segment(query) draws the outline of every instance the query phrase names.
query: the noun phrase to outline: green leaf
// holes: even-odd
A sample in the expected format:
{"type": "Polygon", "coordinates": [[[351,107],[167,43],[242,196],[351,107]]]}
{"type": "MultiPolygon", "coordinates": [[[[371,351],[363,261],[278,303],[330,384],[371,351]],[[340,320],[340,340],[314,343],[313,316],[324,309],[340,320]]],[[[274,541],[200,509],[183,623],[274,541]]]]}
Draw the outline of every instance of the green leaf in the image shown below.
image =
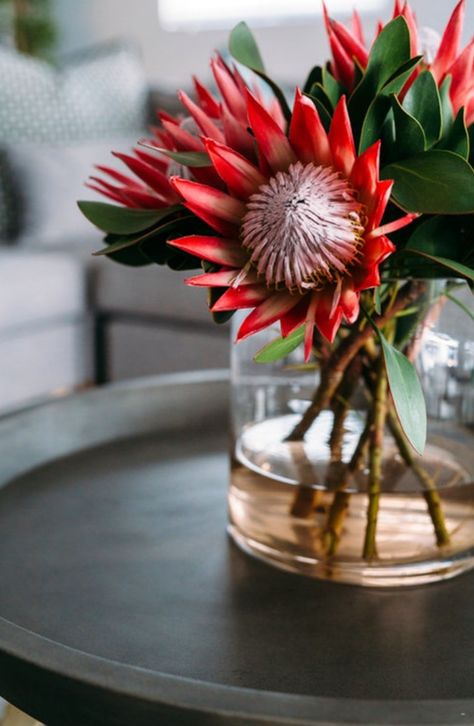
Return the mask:
{"type": "Polygon", "coordinates": [[[442,122],[442,136],[446,136],[453,122],[453,115],[452,106],[450,98],[450,89],[452,77],[448,74],[439,89],[440,103],[442,122]]]}
{"type": "Polygon", "coordinates": [[[170,221],[154,229],[152,234],[148,235],[139,242],[140,250],[145,257],[151,261],[159,265],[167,264],[171,267],[183,264],[186,260],[186,270],[200,267],[200,260],[192,255],[179,251],[167,244],[167,241],[190,234],[209,234],[210,228],[193,215],[187,215],[170,221]]]}
{"type": "Polygon", "coordinates": [[[317,98],[308,94],[305,94],[314,104],[317,110],[322,124],[326,131],[328,133],[330,128],[331,122],[331,116],[329,112],[322,102],[317,98]]]}
{"type": "Polygon", "coordinates": [[[269,363],[274,362],[288,355],[300,345],[304,341],[305,330],[304,326],[303,325],[285,338],[281,337],[267,344],[255,355],[254,360],[257,363],[269,363]]]}
{"type": "Polygon", "coordinates": [[[105,239],[107,246],[93,253],[93,256],[106,256],[134,246],[139,244],[143,241],[157,235],[162,228],[169,225],[165,224],[160,227],[152,229],[137,237],[136,235],[120,236],[117,240],[115,235],[110,235],[113,239],[109,241],[107,237],[105,239]]]}
{"type": "Polygon", "coordinates": [[[451,258],[461,261],[465,261],[467,256],[474,248],[474,215],[460,215],[455,217],[436,215],[418,224],[410,236],[408,242],[407,247],[432,255],[451,258]]]}
{"type": "Polygon", "coordinates": [[[465,278],[474,282],[474,269],[473,269],[454,260],[443,257],[431,255],[415,249],[407,248],[402,253],[418,255],[455,273],[457,277],[465,278]]]}
{"type": "Polygon", "coordinates": [[[410,35],[406,21],[402,16],[398,16],[386,25],[376,39],[370,53],[366,70],[361,81],[353,92],[349,102],[349,110],[353,128],[358,139],[366,112],[366,111],[378,93],[400,68],[410,60],[410,35]]]}
{"type": "Polygon", "coordinates": [[[86,218],[100,229],[106,232],[122,235],[131,234],[142,231],[151,227],[166,216],[168,216],[181,209],[180,205],[175,205],[167,207],[163,209],[149,210],[135,209],[113,205],[101,202],[87,201],[78,201],[79,208],[86,218]]]}
{"type": "Polygon", "coordinates": [[[466,127],[465,118],[465,109],[461,108],[458,113],[454,122],[448,132],[439,143],[437,148],[449,150],[459,155],[468,160],[470,153],[470,139],[468,131],[466,127]]]}
{"type": "Polygon", "coordinates": [[[390,96],[393,94],[397,94],[401,91],[414,69],[420,62],[422,56],[417,56],[409,61],[399,68],[394,76],[388,80],[381,90],[371,103],[364,118],[359,145],[359,155],[379,139],[388,113],[391,107],[390,96]]]}
{"type": "Polygon", "coordinates": [[[303,93],[309,93],[312,86],[316,83],[322,83],[323,79],[323,72],[321,66],[314,66],[309,73],[307,78],[303,86],[303,93]]]}
{"type": "Polygon", "coordinates": [[[149,144],[145,142],[139,142],[139,145],[160,153],[170,158],[181,165],[193,168],[207,167],[212,166],[211,160],[207,153],[203,152],[187,151],[182,151],[178,152],[172,151],[166,148],[157,147],[152,144],[149,144]]]}
{"type": "Polygon", "coordinates": [[[423,453],[426,442],[427,424],[426,406],[422,388],[415,368],[411,362],[398,350],[388,342],[381,331],[376,327],[378,337],[383,351],[388,383],[395,407],[396,412],[402,428],[407,438],[415,450],[421,455],[423,453]]]}
{"type": "Polygon", "coordinates": [[[322,77],[321,84],[326,94],[330,101],[333,109],[335,108],[343,92],[343,90],[339,83],[330,72],[327,68],[322,68],[322,77]]]}
{"type": "Polygon", "coordinates": [[[382,310],[381,301],[380,289],[381,288],[378,287],[374,288],[374,306],[375,312],[379,315],[380,315],[382,310]]]}
{"type": "Polygon", "coordinates": [[[261,55],[254,37],[247,24],[242,21],[231,31],[229,43],[229,48],[230,52],[234,58],[245,66],[258,73],[265,73],[265,67],[261,55]]]}
{"type": "Polygon", "coordinates": [[[119,264],[131,267],[140,267],[150,265],[151,263],[141,252],[139,246],[133,246],[111,253],[108,259],[119,264]]]}
{"type": "Polygon", "coordinates": [[[474,171],[470,165],[458,155],[448,151],[435,149],[385,166],[381,175],[383,179],[393,179],[395,183],[392,194],[395,203],[406,211],[430,214],[468,214],[474,212],[474,171]]]}
{"type": "Polygon", "coordinates": [[[420,123],[426,137],[427,145],[428,148],[438,141],[440,137],[442,128],[441,102],[437,85],[432,73],[426,69],[418,76],[409,89],[403,101],[403,108],[420,123]]]}
{"type": "Polygon", "coordinates": [[[325,109],[327,113],[331,116],[333,111],[333,105],[328,95],[322,85],[317,83],[312,86],[309,95],[313,99],[311,100],[317,99],[325,109]]]}
{"type": "Polygon", "coordinates": [[[245,22],[241,22],[231,31],[229,43],[229,50],[232,56],[241,64],[253,71],[269,85],[280,103],[281,107],[286,119],[290,120],[291,116],[291,112],[284,93],[274,81],[266,75],[264,64],[256,42],[254,37],[248,26],[245,22]]]}
{"type": "Polygon", "coordinates": [[[426,143],[425,135],[421,124],[402,107],[398,99],[392,95],[392,104],[395,126],[395,145],[398,158],[408,158],[416,154],[424,151],[426,143]]]}
{"type": "Polygon", "coordinates": [[[136,245],[141,238],[137,238],[132,236],[125,236],[127,237],[122,237],[105,247],[93,253],[92,252],[93,256],[103,256],[112,254],[119,251],[136,245]]]}

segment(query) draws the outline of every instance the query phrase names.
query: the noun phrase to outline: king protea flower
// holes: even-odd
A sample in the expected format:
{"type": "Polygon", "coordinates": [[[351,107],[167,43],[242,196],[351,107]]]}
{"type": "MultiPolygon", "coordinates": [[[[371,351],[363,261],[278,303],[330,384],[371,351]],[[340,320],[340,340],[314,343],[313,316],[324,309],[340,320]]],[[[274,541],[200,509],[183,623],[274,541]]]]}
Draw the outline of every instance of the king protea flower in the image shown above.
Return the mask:
{"type": "Polygon", "coordinates": [[[203,141],[213,167],[226,189],[174,176],[170,183],[189,209],[217,232],[215,236],[192,235],[173,240],[170,244],[215,265],[215,270],[186,280],[189,285],[226,289],[211,309],[216,312],[253,308],[240,327],[237,338],[242,340],[279,320],[283,337],[305,324],[305,359],[310,356],[315,328],[332,342],[343,320],[350,324],[358,318],[360,292],[380,285],[379,266],[395,248],[386,235],[410,222],[416,215],[407,215],[387,225],[380,226],[394,182],[379,179],[379,141],[357,157],[345,96],[339,101],[327,134],[312,101],[297,90],[288,136],[255,96],[246,91],[247,120],[259,162],[254,164],[255,151],[248,157],[221,140],[205,137],[203,141]]]}
{"type": "MultiPolygon", "coordinates": [[[[466,121],[468,125],[474,120],[474,39],[462,50],[460,49],[464,18],[465,0],[460,0],[456,6],[443,33],[441,41],[432,61],[426,58],[422,67],[431,71],[438,85],[441,86],[447,76],[451,76],[450,97],[454,115],[464,106],[466,110],[466,121]]],[[[364,70],[367,65],[369,50],[365,42],[359,17],[355,11],[350,30],[338,21],[330,19],[325,7],[325,18],[333,59],[331,66],[332,73],[348,90],[352,90],[354,86],[356,63],[364,70]]],[[[406,20],[410,33],[411,56],[415,57],[423,52],[422,46],[415,16],[408,2],[395,0],[393,18],[402,15],[406,20]]],[[[419,67],[408,81],[405,91],[420,71],[419,67]]],[[[378,33],[384,26],[379,22],[378,33]]]]}
{"type": "MultiPolygon", "coordinates": [[[[211,68],[221,99],[217,99],[206,86],[197,79],[193,78],[197,102],[193,101],[183,90],[178,94],[187,116],[175,117],[165,112],[158,112],[160,125],[152,127],[153,138],[145,140],[145,145],[177,152],[183,151],[205,152],[202,134],[218,142],[225,143],[256,161],[253,140],[247,129],[247,108],[246,99],[247,85],[236,68],[230,68],[218,53],[211,61],[211,68]]],[[[143,208],[161,208],[177,202],[178,196],[169,183],[169,176],[186,173],[191,178],[223,187],[219,177],[212,168],[182,168],[163,154],[149,153],[142,143],[129,154],[112,152],[135,176],[124,174],[107,165],[96,166],[103,176],[92,175],[88,183],[88,187],[125,206],[143,208]]],[[[271,98],[265,105],[280,127],[284,128],[285,120],[276,98],[271,98]]],[[[257,87],[252,89],[255,95],[264,103],[257,87]]]]}

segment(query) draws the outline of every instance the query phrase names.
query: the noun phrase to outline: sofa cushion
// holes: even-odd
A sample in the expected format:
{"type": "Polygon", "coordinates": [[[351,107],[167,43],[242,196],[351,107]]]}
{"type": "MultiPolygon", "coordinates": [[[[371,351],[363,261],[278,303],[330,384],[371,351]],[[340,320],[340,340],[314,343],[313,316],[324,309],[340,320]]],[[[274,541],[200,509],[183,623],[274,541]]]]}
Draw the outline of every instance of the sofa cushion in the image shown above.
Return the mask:
{"type": "MultiPolygon", "coordinates": [[[[94,229],[77,207],[77,199],[104,201],[103,197],[85,186],[85,181],[94,171],[94,165],[99,164],[120,168],[120,162],[111,155],[111,150],[129,151],[136,142],[139,135],[137,130],[135,135],[124,137],[111,137],[105,140],[70,142],[62,144],[51,144],[28,142],[6,144],[3,151],[10,175],[10,184],[16,188],[16,204],[22,211],[16,244],[25,245],[69,248],[86,243],[93,235],[95,248],[101,246],[100,233],[94,234],[94,229]]],[[[0,208],[2,186],[0,181],[0,208]]]]}
{"type": "Polygon", "coordinates": [[[37,327],[40,323],[51,323],[57,320],[71,319],[83,316],[87,308],[87,298],[86,271],[84,265],[70,255],[54,253],[34,253],[30,251],[5,248],[0,251],[0,275],[2,282],[0,286],[0,341],[10,336],[20,336],[29,330],[31,326],[37,327]]]}
{"type": "Polygon", "coordinates": [[[110,44],[103,47],[75,55],[58,70],[47,63],[0,47],[0,141],[10,140],[46,142],[106,138],[114,134],[125,134],[145,127],[148,95],[146,78],[138,55],[132,47],[122,44],[110,44]]]}
{"type": "MultiPolygon", "coordinates": [[[[8,242],[21,229],[21,216],[24,212],[30,218],[38,209],[29,210],[27,194],[20,198],[23,178],[11,165],[22,168],[28,165],[31,143],[54,144],[56,148],[43,147],[31,161],[33,168],[31,173],[37,193],[36,179],[42,170],[34,165],[50,151],[56,153],[57,161],[64,162],[65,173],[68,161],[79,162],[78,154],[71,160],[70,147],[71,142],[104,140],[103,152],[95,156],[94,161],[106,161],[105,148],[112,149],[116,136],[135,140],[141,136],[148,120],[149,100],[146,77],[140,60],[134,48],[124,44],[115,43],[75,55],[58,70],[47,63],[0,46],[0,242],[8,242]],[[6,152],[12,145],[16,145],[17,154],[12,160],[6,152]],[[67,144],[63,158],[59,158],[59,144],[67,144]]],[[[84,164],[76,178],[77,166],[70,169],[71,180],[79,185],[90,171],[84,164]]],[[[45,166],[44,188],[47,188],[54,160],[45,166]]],[[[51,201],[57,191],[53,184],[49,192],[51,201]]],[[[41,219],[47,217],[47,207],[41,219]]],[[[58,162],[54,172],[57,177],[58,162]]]]}

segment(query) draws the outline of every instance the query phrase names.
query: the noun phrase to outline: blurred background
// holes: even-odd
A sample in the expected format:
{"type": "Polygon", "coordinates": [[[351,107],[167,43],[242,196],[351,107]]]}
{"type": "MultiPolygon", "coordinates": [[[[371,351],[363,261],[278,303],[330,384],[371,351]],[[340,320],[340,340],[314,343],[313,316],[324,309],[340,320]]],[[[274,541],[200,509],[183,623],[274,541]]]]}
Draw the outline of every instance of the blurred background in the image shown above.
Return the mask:
{"type": "MultiPolygon", "coordinates": [[[[192,73],[211,85],[208,59],[215,48],[225,53],[229,28],[243,18],[253,27],[269,72],[291,93],[296,84],[302,84],[309,68],[329,58],[319,0],[199,0],[0,0],[0,410],[4,412],[44,397],[107,381],[165,372],[227,366],[228,328],[212,323],[202,295],[181,285],[182,275],[155,266],[128,268],[90,254],[101,247],[101,235],[82,219],[74,200],[99,198],[83,185],[95,164],[119,164],[110,155],[110,149],[129,151],[155,119],[156,106],[176,114],[175,88],[189,89],[192,73]]],[[[372,38],[377,18],[388,19],[392,11],[392,0],[327,0],[332,16],[348,21],[354,5],[360,10],[367,36],[372,38]]],[[[454,6],[452,1],[411,0],[420,25],[442,30],[454,6]]],[[[467,0],[466,41],[474,25],[474,0],[467,0]]]]}

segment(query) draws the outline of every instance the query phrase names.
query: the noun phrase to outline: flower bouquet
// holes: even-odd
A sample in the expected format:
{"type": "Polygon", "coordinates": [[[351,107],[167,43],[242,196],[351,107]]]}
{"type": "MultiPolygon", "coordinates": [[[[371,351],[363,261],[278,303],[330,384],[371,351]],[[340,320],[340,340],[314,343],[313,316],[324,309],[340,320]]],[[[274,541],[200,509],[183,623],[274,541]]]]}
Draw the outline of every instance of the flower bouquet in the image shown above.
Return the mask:
{"type": "Polygon", "coordinates": [[[237,314],[237,351],[234,426],[235,444],[230,499],[230,533],[243,548],[286,569],[349,582],[384,584],[422,582],[452,575],[474,564],[474,503],[471,425],[474,410],[452,405],[447,416],[432,401],[434,375],[455,368],[464,352],[464,367],[455,399],[470,400],[472,367],[466,357],[469,344],[439,332],[448,303],[472,318],[466,297],[474,282],[474,176],[472,161],[474,106],[474,40],[460,50],[464,0],[456,5],[437,49],[424,49],[410,4],[396,0],[392,20],[378,25],[375,40],[367,44],[357,11],[349,28],[323,12],[333,58],[323,67],[315,66],[290,102],[266,70],[253,35],[244,22],[231,32],[229,50],[237,66],[216,55],[210,63],[218,95],[194,78],[194,100],[181,90],[182,115],[176,118],[162,111],[149,139],[141,140],[131,154],[115,153],[132,174],[101,165],[88,184],[114,202],[78,202],[87,218],[106,233],[104,248],[97,253],[127,265],[161,264],[176,270],[201,268],[186,284],[209,289],[209,309],[218,324],[237,314]],[[443,438],[448,418],[451,433],[443,438]]]}

